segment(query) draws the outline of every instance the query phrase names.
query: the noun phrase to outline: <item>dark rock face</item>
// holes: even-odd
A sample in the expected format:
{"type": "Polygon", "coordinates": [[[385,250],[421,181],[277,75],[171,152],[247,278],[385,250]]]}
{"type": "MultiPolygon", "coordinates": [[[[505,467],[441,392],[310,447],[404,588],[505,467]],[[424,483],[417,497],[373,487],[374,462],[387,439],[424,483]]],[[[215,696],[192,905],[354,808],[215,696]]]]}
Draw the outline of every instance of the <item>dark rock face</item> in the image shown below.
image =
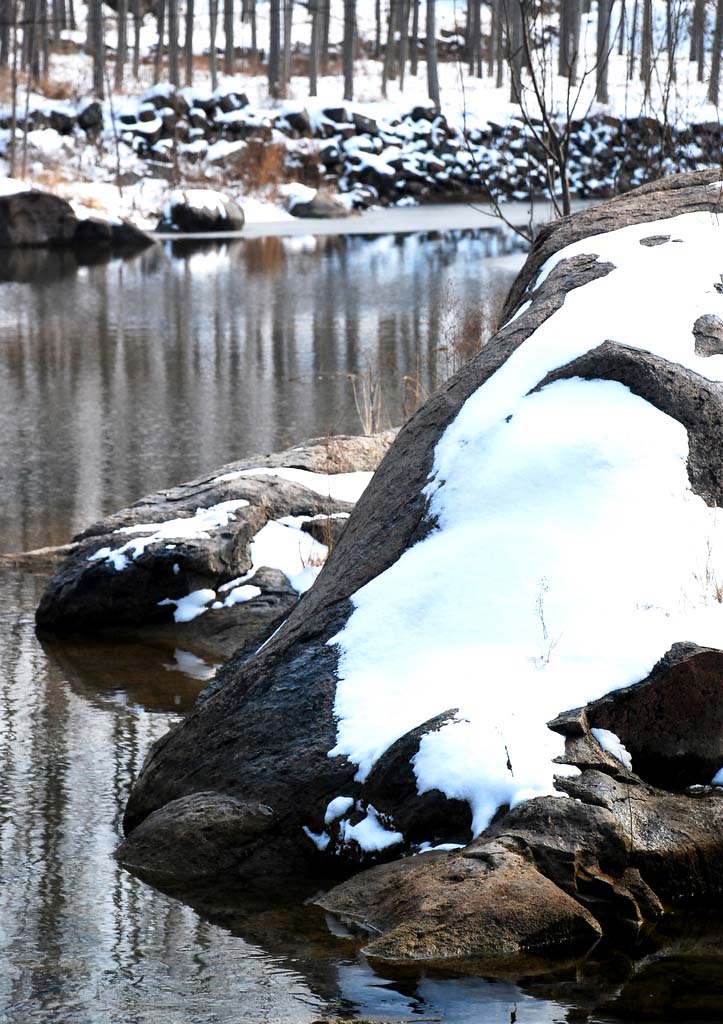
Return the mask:
{"type": "MultiPolygon", "coordinates": [[[[79,631],[101,628],[138,627],[171,621],[174,607],[158,602],[179,600],[194,591],[219,588],[251,570],[250,542],[268,521],[290,516],[325,516],[349,513],[353,506],[276,476],[233,476],[244,469],[282,466],[322,473],[372,471],[391,442],[391,435],[357,438],[336,437],[326,442],[314,442],[283,452],[226,465],[211,475],[142,499],[132,506],[113,514],[79,534],[72,553],[49,583],[36,614],[38,627],[48,632],[79,631]],[[160,537],[136,557],[120,556],[125,565],[120,571],[105,557],[93,558],[100,549],[119,550],[127,541],[158,532],[150,527],[143,532],[127,532],[142,524],[162,524],[178,520],[181,534],[184,520],[192,518],[198,509],[208,509],[226,501],[239,502],[226,522],[194,539],[160,537]]],[[[182,626],[185,637],[201,640],[218,650],[230,653],[243,639],[284,615],[297,603],[298,596],[281,572],[263,567],[243,582],[262,591],[250,601],[212,610],[182,626]]],[[[346,520],[333,518],[328,522],[345,524],[346,520]]]]}
{"type": "MultiPolygon", "coordinates": [[[[636,774],[650,784],[669,789],[681,789],[713,778],[723,763],[723,652],[687,644],[676,644],[658,664],[646,680],[634,686],[615,691],[586,707],[584,713],[590,728],[602,728],[617,734],[631,755],[636,774]]],[[[576,717],[577,712],[570,712],[559,720],[559,730],[567,735],[565,723],[576,717]]]]}
{"type": "Polygon", "coordinates": [[[131,867],[136,857],[145,870],[177,879],[197,878],[218,873],[219,867],[232,867],[237,859],[237,851],[246,849],[259,837],[264,835],[273,824],[273,812],[266,805],[249,805],[212,792],[196,794],[168,804],[147,819],[135,832],[132,842],[121,845],[119,856],[131,867]]]}
{"type": "MultiPolygon", "coordinates": [[[[281,842],[295,850],[293,870],[339,848],[340,824],[326,805],[343,794],[351,825],[373,813],[389,830],[404,827],[404,839],[364,859],[369,863],[397,857],[414,838],[434,837],[435,842],[468,842],[463,849],[378,865],[326,895],[324,907],[382,932],[367,951],[385,959],[432,960],[543,949],[557,944],[592,942],[602,929],[635,928],[660,913],[662,901],[700,898],[723,890],[723,794],[717,791],[668,792],[662,787],[709,781],[722,762],[723,704],[720,652],[676,646],[641,683],[551,723],[567,739],[563,761],[580,769],[580,776],[559,778],[558,788],[576,799],[539,798],[499,812],[487,830],[470,843],[469,811],[440,793],[418,794],[410,765],[423,735],[444,727],[454,708],[408,732],[386,751],[364,782],[356,778],[356,766],[329,754],[336,742],[335,701],[339,651],[328,643],[348,621],[355,591],[387,569],[434,527],[424,494],[438,440],[469,397],[563,304],[571,291],[608,274],[614,268],[587,254],[562,260],[535,290],[533,285],[543,261],[571,241],[590,235],[590,253],[595,253],[595,233],[699,209],[718,210],[721,189],[704,175],[652,187],[548,229],[534,249],[507,306],[519,314],[405,425],[356,508],[319,579],[272,638],[253,655],[243,652],[221,671],[221,683],[186,720],[154,747],[131,793],[126,812],[127,850],[133,847],[135,831],[165,806],[203,791],[227,795],[246,804],[271,806],[276,817],[263,845],[269,857],[281,842]],[[633,753],[632,772],[601,746],[591,729],[613,730],[633,753]],[[675,721],[687,706],[692,710],[685,725],[675,721]]],[[[539,387],[567,377],[616,380],[684,426],[689,438],[688,474],[692,490],[712,507],[723,503],[723,476],[719,465],[723,397],[718,386],[642,350],[608,342],[541,379],[539,387]]],[[[150,823],[144,833],[144,850],[153,841],[150,823]]],[[[258,857],[259,845],[248,845],[249,860],[258,857]]],[[[359,861],[359,850],[344,854],[359,861]]],[[[240,866],[245,853],[235,848],[240,866]]]]}
{"type": "Polygon", "coordinates": [[[93,218],[80,221],[67,201],[50,193],[33,190],[0,197],[0,248],[72,247],[80,252],[131,251],[142,249],[153,244],[153,239],[135,226],[126,222],[114,222],[93,218]]]}
{"type": "Polygon", "coordinates": [[[95,250],[109,249],[115,252],[128,252],[137,251],[154,244],[154,240],[144,231],[127,222],[119,222],[88,218],[78,222],[73,240],[74,248],[82,250],[88,248],[95,250]]]}
{"type": "Polygon", "coordinates": [[[15,247],[60,246],[72,244],[77,230],[78,221],[69,203],[65,200],[48,193],[36,191],[29,191],[7,196],[0,196],[0,247],[15,247]]]}
{"type": "Polygon", "coordinates": [[[185,192],[179,191],[172,193],[168,209],[159,223],[157,231],[177,231],[185,233],[196,233],[238,231],[244,227],[244,215],[242,210],[234,200],[227,196],[212,190],[191,189],[185,192]],[[204,194],[208,197],[203,202],[198,199],[204,194]]]}

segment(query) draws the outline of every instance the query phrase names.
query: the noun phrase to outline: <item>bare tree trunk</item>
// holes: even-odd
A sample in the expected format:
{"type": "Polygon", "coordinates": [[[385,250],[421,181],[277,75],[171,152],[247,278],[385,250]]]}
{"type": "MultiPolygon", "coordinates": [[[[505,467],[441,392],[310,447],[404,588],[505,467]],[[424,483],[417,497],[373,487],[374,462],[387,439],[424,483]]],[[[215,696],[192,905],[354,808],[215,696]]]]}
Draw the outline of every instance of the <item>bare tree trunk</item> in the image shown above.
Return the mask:
{"type": "Polygon", "coordinates": [[[224,0],[223,13],[224,35],[224,71],[226,75],[232,76],[234,72],[234,0],[224,0]]]}
{"type": "Polygon", "coordinates": [[[569,58],[570,44],[569,17],[569,0],[560,0],[559,35],[558,62],[558,75],[566,77],[569,77],[569,66],[570,62],[569,58]]]}
{"type": "Polygon", "coordinates": [[[710,79],[708,93],[708,99],[714,106],[718,106],[721,63],[721,48],[723,44],[723,0],[718,0],[716,7],[715,21],[712,48],[710,79]]]}
{"type": "Polygon", "coordinates": [[[380,59],[381,51],[381,0],[375,0],[375,26],[374,49],[374,55],[376,59],[380,59]]]}
{"type": "Polygon", "coordinates": [[[4,68],[9,66],[11,45],[12,7],[11,0],[0,0],[0,67],[4,68]]]}
{"type": "Polygon", "coordinates": [[[611,0],[598,0],[597,37],[596,76],[596,100],[601,103],[609,103],[608,84],[608,71],[610,47],[611,0]]]}
{"type": "Polygon", "coordinates": [[[641,54],[641,73],[640,77],[643,82],[645,99],[649,97],[650,92],[652,69],[652,49],[653,45],[652,34],[653,29],[652,24],[652,0],[643,0],[643,20],[641,54]]]}
{"type": "Polygon", "coordinates": [[[211,86],[214,91],[218,88],[218,72],[217,49],[216,43],[218,23],[218,0],[209,0],[209,26],[210,30],[209,53],[209,62],[211,77],[211,86]]]}
{"type": "Polygon", "coordinates": [[[404,91],[404,84],[406,68],[408,36],[408,28],[410,8],[408,0],[401,0],[400,7],[400,31],[398,52],[399,74],[399,81],[400,91],[404,91]]]}
{"type": "Polygon", "coordinates": [[[14,178],[16,171],[17,148],[16,144],[17,118],[18,59],[18,0],[12,0],[12,12],[13,34],[11,80],[11,105],[10,136],[8,158],[10,176],[14,178]]]}
{"type": "Polygon", "coordinates": [[[435,6],[435,0],[426,0],[426,46],[427,80],[429,96],[436,111],[439,112],[441,108],[437,64],[437,54],[435,6]]]}
{"type": "Polygon", "coordinates": [[[49,73],[49,23],[48,0],[39,0],[40,6],[40,15],[38,23],[38,34],[39,40],[38,49],[41,60],[41,73],[44,78],[47,78],[49,73]]]}
{"type": "Polygon", "coordinates": [[[481,77],[480,66],[481,18],[480,0],[468,0],[468,11],[469,33],[468,47],[469,55],[469,74],[481,77]]]}
{"type": "Polygon", "coordinates": [[[386,98],[388,81],[394,78],[394,41],[398,4],[399,0],[389,0],[389,7],[387,29],[387,35],[382,72],[382,96],[386,98]]]}
{"type": "Polygon", "coordinates": [[[630,30],[630,38],[628,60],[628,70],[627,77],[631,82],[634,78],[636,54],[638,25],[638,0],[634,0],[632,18],[630,30]]]}
{"type": "Polygon", "coordinates": [[[272,98],[279,98],[280,94],[280,0],[269,0],[269,29],[270,30],[268,68],[269,93],[272,98]]]}
{"type": "Polygon", "coordinates": [[[524,33],[523,18],[523,9],[521,0],[504,0],[504,7],[506,14],[510,68],[511,72],[510,87],[510,102],[521,103],[522,91],[522,71],[524,55],[523,38],[524,33]]]}
{"type": "Polygon", "coordinates": [[[160,79],[165,29],[165,14],[166,0],[158,0],[156,13],[157,21],[157,45],[154,63],[154,84],[158,83],[160,79]]]}
{"type": "Polygon", "coordinates": [[[312,21],[311,28],[311,37],[309,63],[309,92],[310,96],[316,96],[318,85],[318,71],[320,36],[320,19],[319,0],[309,0],[309,9],[312,21]]]}
{"type": "Polygon", "coordinates": [[[496,77],[495,82],[496,88],[502,88],[504,80],[505,59],[507,50],[509,47],[509,42],[506,43],[506,37],[509,31],[509,26],[506,13],[507,9],[505,0],[495,0],[496,16],[495,51],[495,58],[497,65],[496,77]]]}
{"type": "Polygon", "coordinates": [[[132,0],[132,7],[134,31],[133,54],[133,61],[132,72],[135,79],[137,80],[139,76],[140,54],[140,39],[142,20],[140,5],[141,0],[132,0]]]}
{"type": "Polygon", "coordinates": [[[167,0],[168,6],[168,47],[169,69],[169,79],[172,84],[177,87],[180,83],[179,52],[179,33],[178,0],[167,0]]]}
{"type": "Polygon", "coordinates": [[[320,0],[320,8],[321,18],[320,25],[321,29],[320,38],[320,68],[322,74],[326,74],[328,69],[331,13],[330,4],[330,0],[320,0]]]}
{"type": "Polygon", "coordinates": [[[284,0],[283,37],[282,72],[282,91],[286,95],[286,89],[291,76],[291,55],[293,12],[293,0],[284,0]]]}
{"type": "Polygon", "coordinates": [[[342,58],[344,82],[344,100],[349,101],[353,99],[354,83],[354,59],[356,16],[356,0],[344,0],[344,22],[342,52],[342,58]]]}
{"type": "Polygon", "coordinates": [[[258,56],[258,37],[256,27],[256,0],[249,0],[249,19],[251,23],[251,49],[253,50],[254,56],[258,56]]]}
{"type": "Polygon", "coordinates": [[[670,82],[675,82],[677,76],[675,59],[678,40],[678,14],[674,13],[673,6],[674,0],[667,0],[666,5],[666,45],[668,57],[668,77],[670,82]]]}
{"type": "Polygon", "coordinates": [[[697,61],[697,78],[699,82],[704,81],[705,65],[705,52],[704,45],[706,22],[706,7],[705,0],[695,0],[693,15],[693,21],[691,35],[691,43],[690,60],[697,61]]]}
{"type": "Polygon", "coordinates": [[[410,48],[410,72],[415,78],[418,74],[419,25],[419,16],[420,0],[412,0],[412,22],[410,48]]]}
{"type": "Polygon", "coordinates": [[[569,43],[569,80],[571,85],[576,85],[578,78],[578,68],[580,48],[581,6],[580,0],[569,0],[569,26],[570,30],[569,43]]]}
{"type": "Polygon", "coordinates": [[[125,65],[127,58],[127,0],[118,0],[117,19],[117,48],[115,61],[114,80],[114,86],[117,91],[121,91],[123,87],[125,65]]]}
{"type": "Polygon", "coordinates": [[[498,11],[498,0],[490,0],[490,28],[487,53],[487,74],[491,77],[494,73],[495,51],[495,41],[497,29],[498,11]]]}
{"type": "Polygon", "coordinates": [[[185,85],[192,86],[193,82],[194,60],[193,47],[195,8],[194,0],[186,0],[184,53],[185,63],[185,85]]]}
{"type": "Polygon", "coordinates": [[[93,91],[95,96],[101,100],[104,96],[105,48],[104,39],[104,30],[102,0],[90,0],[93,10],[92,30],[93,34],[93,91]]]}

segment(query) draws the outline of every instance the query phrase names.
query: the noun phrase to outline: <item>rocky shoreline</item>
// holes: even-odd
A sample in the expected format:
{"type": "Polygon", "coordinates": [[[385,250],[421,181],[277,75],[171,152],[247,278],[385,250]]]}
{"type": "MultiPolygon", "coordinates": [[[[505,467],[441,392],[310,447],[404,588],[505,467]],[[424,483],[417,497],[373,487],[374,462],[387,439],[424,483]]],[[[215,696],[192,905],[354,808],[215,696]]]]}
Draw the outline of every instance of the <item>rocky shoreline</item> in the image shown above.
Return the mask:
{"type": "MultiPolygon", "coordinates": [[[[313,561],[285,573],[296,595],[225,664],[192,713],[154,745],[130,793],[119,860],[146,878],[189,888],[226,876],[250,887],[319,875],[347,877],[316,900],[319,906],[369,935],[364,952],[379,963],[448,965],[471,961],[513,964],[639,933],[673,906],[691,908],[720,899],[723,881],[723,653],[715,644],[720,633],[715,511],[723,500],[720,442],[723,414],[715,345],[699,347],[701,309],[709,331],[721,320],[717,223],[723,192],[719,171],[668,178],[542,230],[507,302],[505,327],[407,422],[391,445],[308,591],[297,582],[313,561]],[[646,296],[646,319],[634,319],[628,295],[646,296]],[[649,292],[667,280],[665,297],[649,292]]],[[[352,509],[331,488],[329,445],[321,443],[236,466],[144,501],[88,530],[50,585],[37,613],[38,626],[59,631],[168,618],[204,622],[262,599],[266,585],[254,547],[265,528],[328,530],[352,509]],[[303,487],[309,471],[327,473],[323,489],[303,487]]],[[[360,439],[343,439],[335,469],[376,465],[390,438],[359,451],[360,439]]],[[[243,640],[235,618],[228,639],[243,640]]]]}
{"type": "MultiPolygon", "coordinates": [[[[28,130],[31,152],[35,143],[48,153],[64,142],[79,151],[90,145],[107,153],[105,180],[127,187],[145,178],[158,178],[182,187],[201,181],[210,186],[230,187],[243,206],[243,192],[292,180],[344,196],[348,209],[412,202],[545,199],[548,188],[547,154],[534,134],[542,125],[512,118],[504,124],[484,123],[478,114],[461,128],[453,117],[419,105],[398,116],[372,117],[347,104],[315,109],[291,101],[275,111],[251,106],[240,81],[216,91],[158,85],[112,111],[93,100],[72,104],[48,100],[19,119],[18,128],[28,130]]],[[[573,120],[565,133],[569,140],[567,167],[572,197],[601,200],[673,173],[712,169],[719,166],[723,131],[718,123],[699,123],[680,128],[646,116],[621,118],[605,114],[573,120]]],[[[9,111],[0,111],[0,130],[10,128],[9,111]]]]}

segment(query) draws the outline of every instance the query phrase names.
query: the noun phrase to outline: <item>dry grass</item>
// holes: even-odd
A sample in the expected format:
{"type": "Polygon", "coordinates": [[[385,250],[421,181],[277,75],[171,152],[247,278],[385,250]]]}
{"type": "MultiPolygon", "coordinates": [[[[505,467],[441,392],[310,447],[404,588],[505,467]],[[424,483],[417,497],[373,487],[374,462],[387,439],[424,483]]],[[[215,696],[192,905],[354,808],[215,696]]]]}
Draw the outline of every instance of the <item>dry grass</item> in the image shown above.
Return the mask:
{"type": "Polygon", "coordinates": [[[284,145],[280,143],[271,143],[258,139],[251,138],[234,168],[235,175],[243,184],[247,190],[256,191],[266,191],[271,190],[271,195],[283,180],[284,164],[286,151],[284,145]]]}
{"type": "Polygon", "coordinates": [[[72,99],[75,95],[75,91],[70,82],[62,80],[45,78],[36,84],[35,89],[47,98],[53,100],[64,101],[72,99]]]}

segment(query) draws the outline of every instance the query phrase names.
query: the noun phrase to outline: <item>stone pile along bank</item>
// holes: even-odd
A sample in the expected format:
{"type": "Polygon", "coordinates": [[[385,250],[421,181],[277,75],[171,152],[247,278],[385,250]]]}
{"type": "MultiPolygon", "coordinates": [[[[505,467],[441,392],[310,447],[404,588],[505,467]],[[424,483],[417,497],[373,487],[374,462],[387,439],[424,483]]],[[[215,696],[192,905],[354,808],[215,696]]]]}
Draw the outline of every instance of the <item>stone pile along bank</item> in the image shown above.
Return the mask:
{"type": "MultiPolygon", "coordinates": [[[[348,193],[352,207],[362,209],[370,205],[471,199],[524,200],[545,198],[548,186],[547,157],[538,137],[540,126],[513,119],[504,124],[484,122],[477,111],[471,112],[466,128],[457,127],[445,115],[420,105],[397,117],[374,119],[345,104],[314,110],[290,102],[276,112],[251,106],[240,82],[217,92],[159,85],[115,110],[115,125],[96,100],[75,105],[48,101],[17,122],[31,133],[53,132],[67,139],[75,137],[79,146],[91,141],[112,149],[117,135],[125,183],[148,174],[180,183],[206,170],[209,182],[236,181],[246,184],[258,175],[259,151],[274,144],[281,147],[281,166],[273,173],[348,193]]],[[[572,121],[569,131],[568,173],[572,197],[584,199],[606,198],[673,173],[717,168],[720,163],[723,133],[719,123],[699,123],[680,128],[643,116],[621,119],[607,114],[572,121]]],[[[10,112],[0,109],[0,129],[10,128],[10,112]]]]}

